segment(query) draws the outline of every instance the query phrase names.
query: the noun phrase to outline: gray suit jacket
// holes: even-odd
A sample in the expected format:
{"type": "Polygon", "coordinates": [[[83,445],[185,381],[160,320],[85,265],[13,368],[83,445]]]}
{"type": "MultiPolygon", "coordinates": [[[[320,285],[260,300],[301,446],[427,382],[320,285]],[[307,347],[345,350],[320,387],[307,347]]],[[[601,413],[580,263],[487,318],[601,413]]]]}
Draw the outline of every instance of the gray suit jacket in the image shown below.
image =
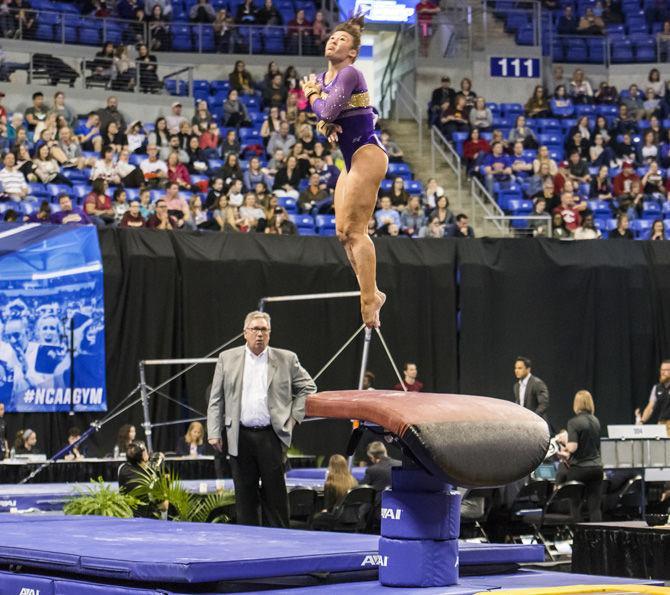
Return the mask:
{"type": "MultiPolygon", "coordinates": [[[[286,350],[268,347],[268,406],[274,431],[286,447],[290,446],[293,427],[304,419],[306,396],[316,392],[316,386],[310,375],[300,364],[296,354],[286,350]]],[[[223,351],[219,356],[214,375],[207,412],[207,430],[209,439],[220,439],[225,428],[229,455],[237,456],[243,380],[246,346],[223,351]]]]}
{"type": "MultiPolygon", "coordinates": [[[[524,407],[531,410],[541,417],[547,420],[547,414],[549,406],[549,393],[546,384],[539,378],[531,374],[526,389],[524,399],[524,407]]],[[[514,389],[515,403],[520,404],[519,389],[519,381],[514,383],[514,389]]]]}

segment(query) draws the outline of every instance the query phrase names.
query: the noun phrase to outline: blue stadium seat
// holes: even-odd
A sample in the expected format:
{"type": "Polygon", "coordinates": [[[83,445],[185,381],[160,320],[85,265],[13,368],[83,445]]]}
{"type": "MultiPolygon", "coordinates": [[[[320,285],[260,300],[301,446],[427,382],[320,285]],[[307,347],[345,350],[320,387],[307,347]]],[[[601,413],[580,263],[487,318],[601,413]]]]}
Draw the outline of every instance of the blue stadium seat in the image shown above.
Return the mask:
{"type": "MultiPolygon", "coordinates": [[[[280,196],[277,201],[279,206],[283,207],[289,214],[295,214],[298,212],[297,207],[297,201],[295,198],[287,196],[280,196]]],[[[313,220],[311,224],[313,227],[313,220]]]]}
{"type": "Polygon", "coordinates": [[[519,103],[501,103],[500,108],[503,116],[507,118],[508,117],[514,118],[516,116],[521,115],[525,112],[523,106],[519,103]]]}
{"type": "Polygon", "coordinates": [[[563,138],[561,133],[556,132],[552,132],[548,133],[542,133],[538,135],[538,140],[541,145],[554,145],[559,144],[559,145],[563,142],[563,138]]]}
{"type": "Polygon", "coordinates": [[[643,205],[643,218],[649,220],[653,220],[661,218],[662,211],[661,207],[657,202],[653,201],[645,201],[643,205]]]}
{"type": "Polygon", "coordinates": [[[532,24],[526,24],[516,30],[515,40],[518,45],[532,46],[535,42],[535,32],[534,28],[532,24]]]}
{"type": "Polygon", "coordinates": [[[393,180],[389,179],[384,179],[383,181],[382,179],[380,186],[380,190],[383,192],[387,192],[391,189],[393,184],[393,180]]]}
{"type": "Polygon", "coordinates": [[[274,54],[285,54],[285,36],[283,30],[279,28],[269,27],[263,31],[263,48],[265,53],[274,54]]]}
{"type": "Polygon", "coordinates": [[[403,177],[403,179],[410,180],[412,179],[412,174],[410,169],[408,165],[403,162],[398,163],[389,163],[387,173],[387,177],[403,177]]]}
{"type": "Polygon", "coordinates": [[[565,40],[565,60],[568,62],[586,62],[588,53],[586,44],[584,40],[579,38],[570,37],[565,40]]]}
{"type": "Polygon", "coordinates": [[[334,236],[336,232],[335,221],[335,215],[316,215],[315,220],[315,225],[320,236],[334,236]]]}
{"type": "Polygon", "coordinates": [[[70,194],[72,190],[68,185],[62,184],[47,184],[46,187],[47,192],[53,197],[57,197],[61,193],[66,193],[70,194]]]}
{"type": "Polygon", "coordinates": [[[594,116],[596,112],[595,106],[588,104],[579,104],[575,106],[575,114],[578,118],[584,115],[590,116],[594,116]]]}
{"type": "Polygon", "coordinates": [[[587,38],[588,62],[591,63],[598,63],[596,64],[604,63],[605,59],[605,49],[606,45],[604,39],[599,39],[587,38]]]}
{"type": "Polygon", "coordinates": [[[531,200],[523,199],[511,199],[507,201],[507,207],[509,212],[514,215],[521,215],[530,214],[533,209],[533,204],[531,200]]]}
{"type": "Polygon", "coordinates": [[[614,37],[610,39],[611,57],[611,61],[614,63],[624,63],[633,61],[633,46],[630,39],[622,37],[614,37]]]}
{"type": "Polygon", "coordinates": [[[646,36],[636,36],[631,38],[633,45],[634,43],[636,60],[638,62],[655,62],[657,59],[657,44],[655,38],[644,35],[646,36]]]}
{"type": "Polygon", "coordinates": [[[424,189],[421,182],[417,180],[413,180],[406,183],[406,188],[407,192],[411,195],[421,195],[424,189]]]}
{"type": "Polygon", "coordinates": [[[300,235],[315,235],[316,232],[314,224],[314,218],[310,215],[304,215],[290,214],[289,217],[297,227],[300,235]]]}
{"type": "Polygon", "coordinates": [[[90,193],[92,189],[90,185],[78,184],[73,187],[73,195],[77,200],[80,204],[84,198],[90,193]]]}
{"type": "Polygon", "coordinates": [[[606,218],[610,217],[612,212],[610,205],[608,201],[600,200],[592,200],[588,202],[588,207],[593,213],[595,218],[606,218]]]}
{"type": "Polygon", "coordinates": [[[637,236],[635,237],[645,239],[651,229],[652,221],[647,219],[636,219],[630,222],[630,228],[635,234],[637,236]]]}

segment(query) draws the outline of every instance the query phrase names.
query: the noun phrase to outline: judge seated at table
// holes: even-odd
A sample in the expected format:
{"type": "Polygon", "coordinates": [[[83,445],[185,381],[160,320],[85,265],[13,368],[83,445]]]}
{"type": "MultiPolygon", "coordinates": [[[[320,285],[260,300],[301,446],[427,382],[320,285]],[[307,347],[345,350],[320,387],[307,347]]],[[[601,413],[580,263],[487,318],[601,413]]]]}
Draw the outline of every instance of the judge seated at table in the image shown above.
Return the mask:
{"type": "Polygon", "coordinates": [[[347,460],[341,455],[335,454],[330,457],[326,479],[324,486],[324,509],[315,516],[313,523],[313,529],[329,530],[335,519],[332,513],[336,506],[340,504],[351,488],[358,487],[358,483],[349,470],[347,460]]]}
{"type": "Polygon", "coordinates": [[[41,454],[37,446],[37,433],[30,429],[26,429],[24,430],[19,430],[16,435],[15,444],[15,455],[34,455],[41,454]]]}
{"type": "Polygon", "coordinates": [[[195,421],[191,422],[185,435],[179,441],[176,448],[176,454],[179,456],[189,456],[193,457],[205,455],[204,432],[203,425],[199,422],[195,421]]]}
{"type": "MultiPolygon", "coordinates": [[[[87,456],[87,452],[86,447],[82,444],[81,444],[71,449],[71,451],[64,455],[63,460],[79,460],[84,458],[87,456]]],[[[81,437],[81,433],[80,429],[76,427],[73,427],[68,430],[68,444],[71,445],[78,441],[81,437]]]]}

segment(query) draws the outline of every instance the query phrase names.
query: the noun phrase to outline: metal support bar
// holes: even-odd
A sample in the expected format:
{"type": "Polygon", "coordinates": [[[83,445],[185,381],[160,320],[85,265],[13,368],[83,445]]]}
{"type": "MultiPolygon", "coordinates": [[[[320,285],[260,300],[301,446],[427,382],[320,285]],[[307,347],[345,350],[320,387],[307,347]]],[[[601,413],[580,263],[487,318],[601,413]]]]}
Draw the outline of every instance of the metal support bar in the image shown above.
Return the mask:
{"type": "Polygon", "coordinates": [[[361,360],[361,366],[359,376],[358,389],[361,390],[363,389],[365,374],[367,367],[368,360],[369,354],[369,349],[372,336],[372,328],[365,328],[364,343],[363,348],[363,352],[361,360]]]}
{"type": "Polygon", "coordinates": [[[174,365],[189,364],[212,363],[216,363],[218,360],[215,358],[180,358],[176,359],[152,360],[142,360],[140,363],[146,366],[161,365],[174,365]]]}
{"type": "Polygon", "coordinates": [[[141,398],[144,420],[142,424],[144,429],[147,448],[149,453],[153,452],[152,441],[152,426],[150,418],[149,399],[147,388],[145,373],[145,367],[143,362],[139,363],[140,386],[141,398]]]}
{"type": "Polygon", "coordinates": [[[264,310],[265,303],[289,301],[299,301],[321,299],[327,299],[353,297],[357,297],[360,296],[360,291],[348,291],[346,292],[339,292],[323,293],[275,296],[264,297],[259,300],[258,309],[263,312],[264,310]]]}
{"type": "Polygon", "coordinates": [[[206,421],[207,417],[197,417],[195,418],[191,418],[180,420],[176,420],[156,423],[152,424],[152,427],[159,427],[175,425],[189,422],[200,421],[206,421]]]}

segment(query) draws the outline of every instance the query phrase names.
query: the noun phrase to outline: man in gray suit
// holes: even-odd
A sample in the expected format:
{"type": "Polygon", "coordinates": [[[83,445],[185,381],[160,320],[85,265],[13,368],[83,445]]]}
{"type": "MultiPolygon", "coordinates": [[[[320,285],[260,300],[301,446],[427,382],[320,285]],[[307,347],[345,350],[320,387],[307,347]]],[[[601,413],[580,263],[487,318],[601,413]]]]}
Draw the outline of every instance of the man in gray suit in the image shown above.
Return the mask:
{"type": "Polygon", "coordinates": [[[212,384],[207,415],[208,441],[219,452],[223,447],[222,433],[225,428],[235,489],[237,520],[238,524],[259,525],[259,507],[262,496],[265,514],[271,526],[285,527],[289,525],[288,499],[284,476],[285,453],[290,445],[293,428],[304,419],[306,397],[316,391],[315,383],[299,362],[296,353],[269,347],[271,324],[270,315],[258,311],[247,314],[244,325],[245,346],[226,350],[219,355],[212,384]],[[263,487],[259,491],[259,479],[263,487]]]}
{"type": "Polygon", "coordinates": [[[515,359],[514,370],[515,376],[517,380],[514,385],[514,394],[516,403],[534,412],[541,417],[548,421],[547,414],[549,406],[549,393],[546,384],[539,378],[531,374],[531,361],[528,357],[519,356],[515,359]]]}

